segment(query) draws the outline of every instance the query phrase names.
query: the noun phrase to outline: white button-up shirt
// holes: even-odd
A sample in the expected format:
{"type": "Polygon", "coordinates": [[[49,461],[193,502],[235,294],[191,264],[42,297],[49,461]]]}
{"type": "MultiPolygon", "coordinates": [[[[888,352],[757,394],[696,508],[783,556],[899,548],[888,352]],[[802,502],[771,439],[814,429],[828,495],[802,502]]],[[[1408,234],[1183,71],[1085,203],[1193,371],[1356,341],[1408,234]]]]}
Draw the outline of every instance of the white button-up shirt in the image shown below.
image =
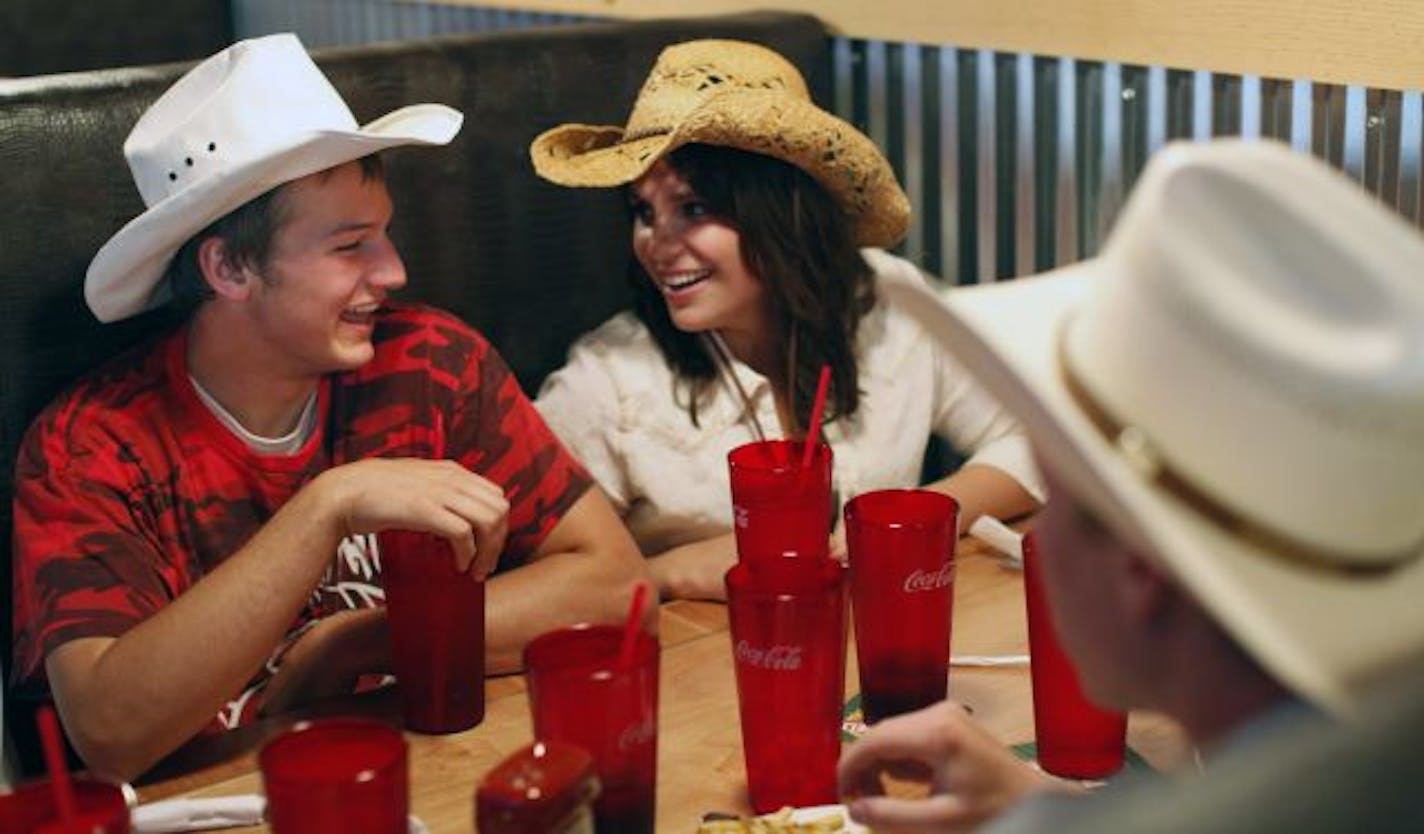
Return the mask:
{"type": "MultiPolygon", "coordinates": [[[[617,315],[573,344],[567,365],[547,378],[535,402],[545,420],[605,490],[646,555],[732,530],[727,452],[758,438],[735,386],[726,378],[698,403],[698,427],[692,424],[685,403],[690,387],[679,383],[646,327],[630,312],[617,315]]],[[[917,486],[929,437],[937,434],[969,456],[968,463],[993,466],[1007,473],[1040,501],[1044,493],[1025,438],[1017,423],[910,317],[880,301],[861,322],[857,337],[861,398],[857,413],[824,426],[822,436],[834,452],[834,481],[842,502],[869,490],[917,486]]],[[[781,435],[772,386],[764,376],[734,359],[731,366],[769,440],[781,435]]],[[[896,272],[901,279],[924,280],[914,264],[879,250],[863,250],[879,282],[896,272]]]]}

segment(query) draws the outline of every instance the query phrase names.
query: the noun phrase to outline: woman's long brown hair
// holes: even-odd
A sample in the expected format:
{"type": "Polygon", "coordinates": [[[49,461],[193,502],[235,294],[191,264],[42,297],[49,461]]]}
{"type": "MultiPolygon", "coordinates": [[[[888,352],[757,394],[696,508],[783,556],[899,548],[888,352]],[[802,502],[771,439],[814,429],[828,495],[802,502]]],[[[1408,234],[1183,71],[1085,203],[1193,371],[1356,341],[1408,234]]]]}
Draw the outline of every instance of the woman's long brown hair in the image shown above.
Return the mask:
{"type": "MultiPolygon", "coordinates": [[[[715,215],[738,230],[745,267],[768,287],[779,332],[786,335],[781,351],[798,436],[806,430],[821,364],[831,368],[831,385],[826,408],[826,421],[852,416],[859,405],[858,370],[855,341],[858,325],[875,302],[872,272],[855,245],[852,221],[820,184],[795,166],[772,157],[725,147],[693,144],[672,151],[667,160],[715,215]]],[[[687,385],[685,404],[693,425],[698,425],[697,402],[715,381],[716,366],[698,334],[681,331],[671,321],[664,298],[634,257],[628,273],[636,295],[635,309],[680,380],[687,385]]]]}

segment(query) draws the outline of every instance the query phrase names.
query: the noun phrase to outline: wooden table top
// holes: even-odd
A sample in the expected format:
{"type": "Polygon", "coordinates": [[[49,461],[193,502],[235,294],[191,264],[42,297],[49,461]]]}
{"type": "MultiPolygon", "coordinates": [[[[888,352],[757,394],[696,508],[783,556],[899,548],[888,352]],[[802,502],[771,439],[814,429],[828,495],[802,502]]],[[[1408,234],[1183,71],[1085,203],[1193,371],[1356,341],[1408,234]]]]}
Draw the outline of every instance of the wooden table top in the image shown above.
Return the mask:
{"type": "MultiPolygon", "coordinates": [[[[709,809],[748,814],[737,700],[725,606],[715,603],[676,601],[663,605],[660,618],[661,664],[657,801],[658,832],[692,831],[709,809]]],[[[431,736],[409,733],[411,811],[435,834],[473,832],[473,793],[485,773],[510,754],[532,741],[531,719],[522,676],[507,676],[488,680],[486,718],[477,728],[453,735],[431,736]]],[[[970,538],[960,542],[952,640],[955,655],[1027,654],[1021,572],[1006,568],[970,538]]],[[[1033,740],[1033,724],[1028,667],[983,668],[955,666],[951,671],[950,696],[972,707],[975,717],[1008,745],[1033,740]]],[[[228,760],[138,788],[142,802],[175,796],[213,796],[262,792],[254,754],[256,743],[280,729],[276,725],[227,734],[239,752],[223,751],[228,760]]],[[[1133,714],[1129,727],[1129,746],[1158,769],[1173,769],[1191,754],[1184,736],[1174,724],[1159,715],[1133,714]]],[[[397,716],[396,700],[387,692],[342,705],[342,711],[397,716]]],[[[847,697],[859,691],[852,636],[846,683],[847,697]]],[[[233,831],[266,831],[262,826],[233,831]]]]}

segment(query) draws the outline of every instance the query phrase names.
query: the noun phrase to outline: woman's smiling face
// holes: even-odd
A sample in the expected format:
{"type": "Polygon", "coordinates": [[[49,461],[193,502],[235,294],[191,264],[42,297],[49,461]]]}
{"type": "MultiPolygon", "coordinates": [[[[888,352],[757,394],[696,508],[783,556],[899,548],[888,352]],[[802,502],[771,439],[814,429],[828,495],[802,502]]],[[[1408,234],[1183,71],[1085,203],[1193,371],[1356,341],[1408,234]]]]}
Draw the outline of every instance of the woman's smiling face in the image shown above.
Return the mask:
{"type": "Polygon", "coordinates": [[[740,233],[725,219],[715,216],[683,176],[664,159],[659,161],[629,189],[633,216],[632,243],[635,256],[665,300],[673,325],[686,332],[720,331],[750,335],[765,333],[769,322],[769,297],[764,282],[748,269],[743,257],[740,233]]]}

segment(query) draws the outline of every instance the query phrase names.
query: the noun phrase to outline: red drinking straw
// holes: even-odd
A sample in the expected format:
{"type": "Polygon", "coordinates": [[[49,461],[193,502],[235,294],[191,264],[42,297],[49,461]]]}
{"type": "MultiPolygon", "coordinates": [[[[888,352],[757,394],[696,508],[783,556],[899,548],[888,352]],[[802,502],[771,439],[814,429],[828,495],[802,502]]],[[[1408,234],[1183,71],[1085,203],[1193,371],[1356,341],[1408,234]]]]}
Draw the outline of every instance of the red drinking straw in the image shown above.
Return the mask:
{"type": "Polygon", "coordinates": [[[810,417],[802,463],[802,467],[806,468],[810,466],[815,448],[818,444],[821,423],[830,380],[830,367],[824,363],[821,368],[810,417]]]}
{"type": "Polygon", "coordinates": [[[74,825],[77,815],[74,793],[64,757],[59,726],[53,710],[46,704],[37,709],[37,722],[55,801],[61,820],[67,830],[74,825]]]}
{"type": "Polygon", "coordinates": [[[641,626],[641,622],[647,601],[648,591],[648,584],[640,580],[635,587],[624,628],[619,652],[618,665],[620,669],[625,670],[632,668],[634,657],[634,648],[636,644],[636,636],[641,626]]]}

